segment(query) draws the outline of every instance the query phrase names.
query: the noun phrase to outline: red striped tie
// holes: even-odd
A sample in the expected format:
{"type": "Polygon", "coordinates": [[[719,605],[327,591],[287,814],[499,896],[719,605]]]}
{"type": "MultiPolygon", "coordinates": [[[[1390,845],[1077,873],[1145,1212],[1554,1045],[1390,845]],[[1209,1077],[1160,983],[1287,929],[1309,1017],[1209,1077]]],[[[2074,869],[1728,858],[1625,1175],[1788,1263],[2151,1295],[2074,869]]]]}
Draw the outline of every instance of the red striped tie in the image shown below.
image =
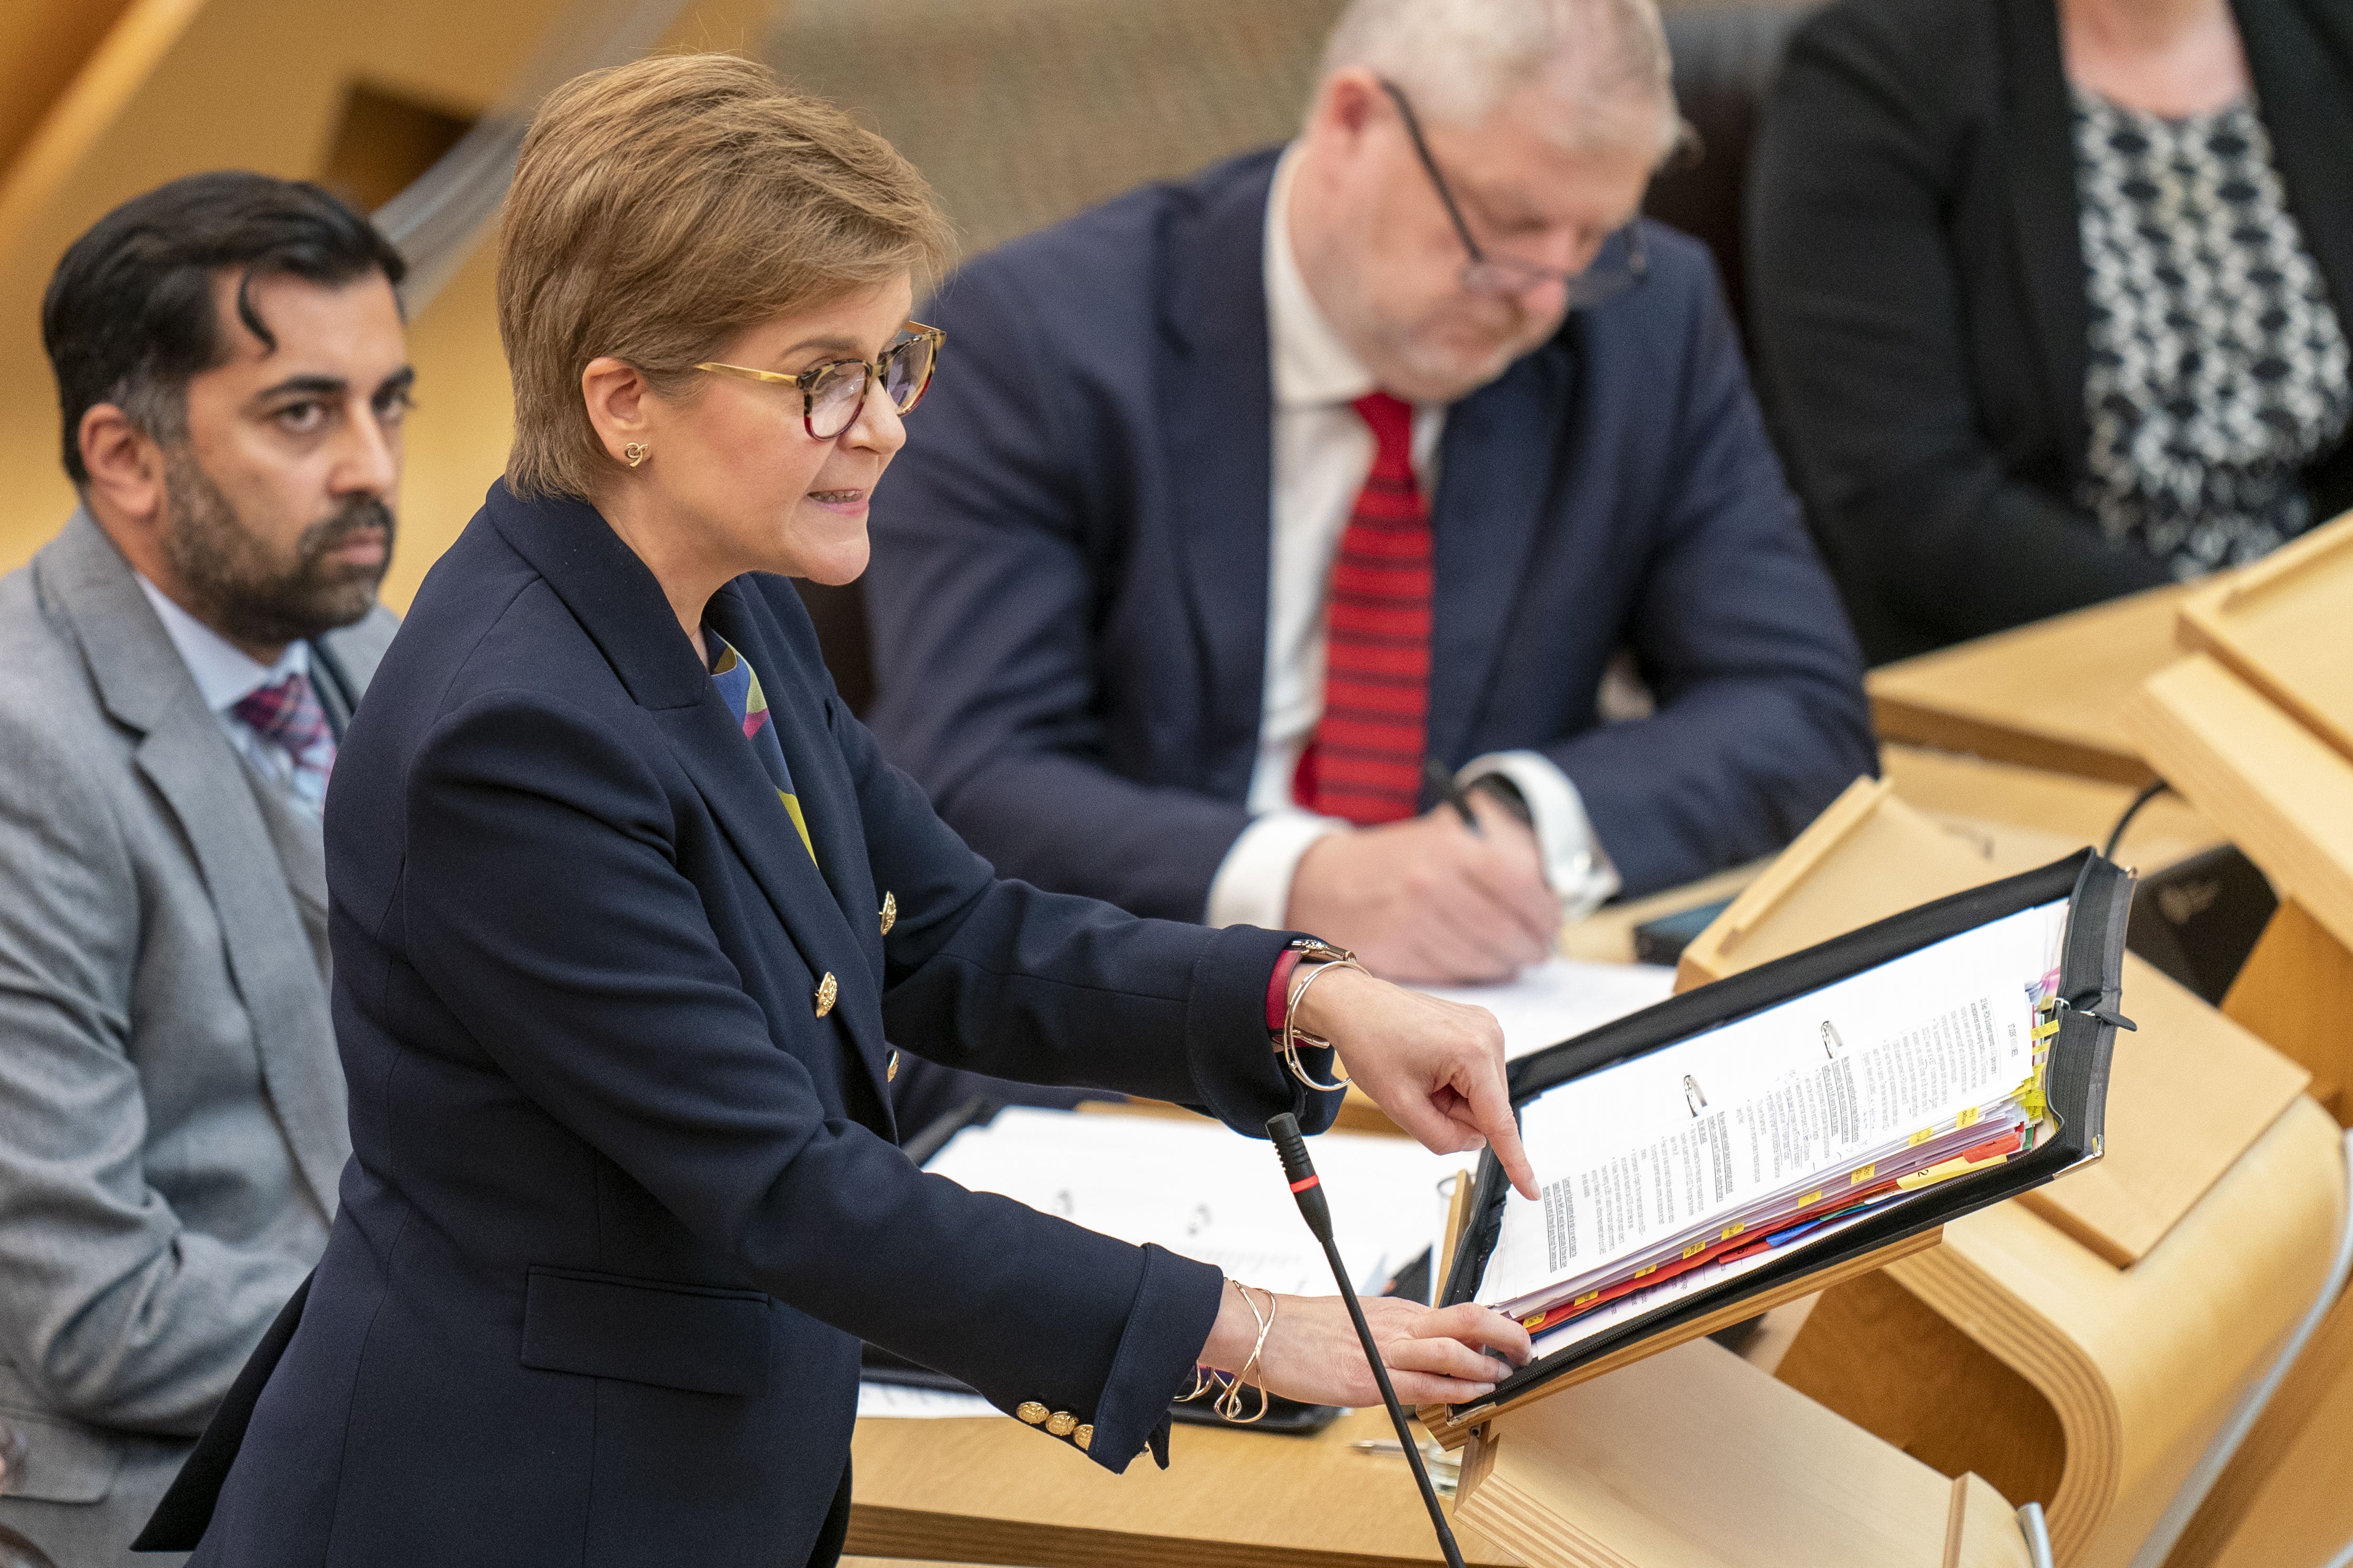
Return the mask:
{"type": "Polygon", "coordinates": [[[1327,611],[1327,658],[1323,713],[1294,779],[1294,797],[1311,809],[1365,826],[1398,820],[1416,814],[1425,753],[1433,585],[1432,539],[1429,517],[1411,464],[1412,406],[1393,395],[1375,392],[1353,404],[1376,436],[1376,458],[1352,510],[1335,565],[1327,611]]]}

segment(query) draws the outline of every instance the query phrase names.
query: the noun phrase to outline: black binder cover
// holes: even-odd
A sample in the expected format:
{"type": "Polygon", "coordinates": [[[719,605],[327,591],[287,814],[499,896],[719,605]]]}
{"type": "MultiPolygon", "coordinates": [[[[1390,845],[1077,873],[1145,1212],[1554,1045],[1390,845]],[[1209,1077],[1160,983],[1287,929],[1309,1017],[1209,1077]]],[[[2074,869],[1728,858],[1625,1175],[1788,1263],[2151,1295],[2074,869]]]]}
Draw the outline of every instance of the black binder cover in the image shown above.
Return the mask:
{"type": "MultiPolygon", "coordinates": [[[[2070,903],[2060,968],[2058,1030],[2052,1040],[2044,1087],[2057,1132],[2035,1149],[1992,1170],[1942,1182],[1820,1242],[1532,1362],[1478,1401],[1449,1409],[1457,1423],[1518,1398],[1574,1370],[1653,1335],[2034,1188],[2102,1152],[2105,1101],[2115,1032],[2132,887],[2131,874],[2088,848],[2059,862],[1915,908],[1853,932],[1706,985],[1518,1060],[1509,1068],[1513,1102],[1522,1107],[1545,1090],[1891,962],[1905,954],[2024,910],[2064,899],[2070,903]]],[[[1448,1278],[1443,1305],[1472,1300],[1500,1230],[1506,1184],[1492,1150],[1482,1157],[1468,1229],[1448,1278]]]]}

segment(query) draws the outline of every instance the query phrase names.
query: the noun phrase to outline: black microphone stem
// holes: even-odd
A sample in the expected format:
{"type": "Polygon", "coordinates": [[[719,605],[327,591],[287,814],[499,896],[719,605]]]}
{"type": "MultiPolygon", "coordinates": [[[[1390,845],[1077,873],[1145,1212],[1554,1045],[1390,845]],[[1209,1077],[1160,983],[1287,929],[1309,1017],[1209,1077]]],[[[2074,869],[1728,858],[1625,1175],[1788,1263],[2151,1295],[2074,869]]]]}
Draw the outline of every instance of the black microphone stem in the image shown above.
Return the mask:
{"type": "Polygon", "coordinates": [[[1294,1116],[1286,1112],[1268,1121],[1267,1130],[1278,1151],[1303,1218],[1321,1243],[1407,1460],[1410,1466],[1449,1568],[1464,1568],[1463,1561],[1430,1478],[1415,1435],[1395,1394],[1362,1308],[1334,1238],[1328,1205],[1294,1116]]]}

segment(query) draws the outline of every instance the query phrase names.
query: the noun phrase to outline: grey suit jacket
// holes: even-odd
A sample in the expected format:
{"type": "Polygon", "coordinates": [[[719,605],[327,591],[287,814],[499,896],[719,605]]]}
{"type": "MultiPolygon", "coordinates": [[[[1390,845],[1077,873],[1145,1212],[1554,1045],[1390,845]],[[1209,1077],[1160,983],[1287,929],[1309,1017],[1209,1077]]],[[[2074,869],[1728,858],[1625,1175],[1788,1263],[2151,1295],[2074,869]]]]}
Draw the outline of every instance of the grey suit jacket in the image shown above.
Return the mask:
{"type": "MultiPolygon", "coordinates": [[[[25,567],[0,581],[0,1415],[26,1433],[30,1452],[0,1511],[67,1568],[161,1561],[126,1549],[264,1329],[322,1249],[349,1142],[325,979],[325,879],[319,826],[247,766],[207,707],[122,556],[85,512],[25,567]]],[[[327,641],[356,688],[371,676],[396,623],[383,608],[327,641]]]]}

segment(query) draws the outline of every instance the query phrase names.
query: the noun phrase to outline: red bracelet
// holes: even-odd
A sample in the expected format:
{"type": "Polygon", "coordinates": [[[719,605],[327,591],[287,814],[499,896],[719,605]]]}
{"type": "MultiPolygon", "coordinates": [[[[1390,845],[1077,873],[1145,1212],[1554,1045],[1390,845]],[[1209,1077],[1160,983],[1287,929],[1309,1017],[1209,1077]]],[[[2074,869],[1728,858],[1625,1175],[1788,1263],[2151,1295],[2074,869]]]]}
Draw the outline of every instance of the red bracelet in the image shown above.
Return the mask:
{"type": "Polygon", "coordinates": [[[1271,1036],[1279,1036],[1282,1030],[1288,1007],[1288,983],[1303,955],[1300,949],[1287,948],[1280,956],[1271,975],[1266,997],[1266,1026],[1271,1036]]]}

